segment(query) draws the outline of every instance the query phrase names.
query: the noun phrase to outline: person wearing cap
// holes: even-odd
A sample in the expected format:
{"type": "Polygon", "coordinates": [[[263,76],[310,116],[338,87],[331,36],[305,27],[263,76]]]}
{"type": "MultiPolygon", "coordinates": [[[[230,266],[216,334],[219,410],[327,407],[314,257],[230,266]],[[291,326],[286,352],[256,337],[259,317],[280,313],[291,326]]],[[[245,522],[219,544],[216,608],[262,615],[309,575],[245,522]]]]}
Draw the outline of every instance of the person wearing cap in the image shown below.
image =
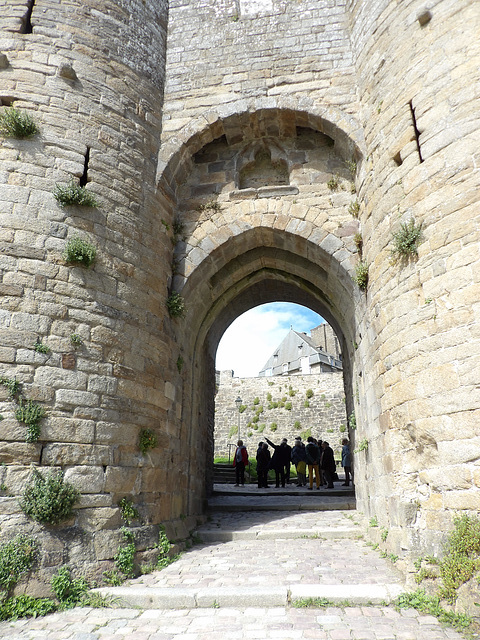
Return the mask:
{"type": "Polygon", "coordinates": [[[297,471],[297,487],[306,486],[306,456],[305,447],[300,436],[295,437],[295,443],[291,453],[291,460],[295,466],[297,471]]]}

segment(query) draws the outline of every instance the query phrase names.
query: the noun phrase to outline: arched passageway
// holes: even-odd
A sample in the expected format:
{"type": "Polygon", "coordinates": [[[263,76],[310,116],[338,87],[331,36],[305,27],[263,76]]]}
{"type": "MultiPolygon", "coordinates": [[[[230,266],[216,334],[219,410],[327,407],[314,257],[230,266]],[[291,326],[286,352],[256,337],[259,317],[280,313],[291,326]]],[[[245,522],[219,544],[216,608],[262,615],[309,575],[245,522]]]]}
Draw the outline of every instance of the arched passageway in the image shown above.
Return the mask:
{"type": "Polygon", "coordinates": [[[229,114],[201,118],[178,137],[176,150],[164,148],[158,165],[163,171],[159,184],[172,203],[172,220],[175,236],[172,277],[168,287],[183,297],[187,311],[185,320],[174,326],[185,366],[182,406],[182,432],[186,438],[186,473],[188,486],[188,513],[200,510],[211,485],[214,415],[215,355],[221,335],[233,320],[245,311],[261,303],[276,301],[294,302],[309,307],[326,319],[338,335],[343,353],[347,412],[353,411],[354,346],[365,310],[364,297],[352,279],[360,256],[358,241],[359,225],[355,213],[355,182],[361,157],[359,146],[341,127],[341,123],[356,131],[352,118],[331,112],[334,123],[327,120],[328,111],[311,105],[313,113],[275,105],[246,107],[242,104],[229,106],[229,114]]]}

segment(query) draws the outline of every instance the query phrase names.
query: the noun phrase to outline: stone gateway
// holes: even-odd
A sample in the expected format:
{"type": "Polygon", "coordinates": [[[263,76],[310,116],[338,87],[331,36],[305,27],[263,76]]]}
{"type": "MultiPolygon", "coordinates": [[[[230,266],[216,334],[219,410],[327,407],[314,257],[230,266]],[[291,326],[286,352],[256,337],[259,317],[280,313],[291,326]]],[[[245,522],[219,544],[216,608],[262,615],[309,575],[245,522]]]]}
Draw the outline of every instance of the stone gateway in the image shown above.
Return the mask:
{"type": "Polygon", "coordinates": [[[2,135],[0,153],[0,438],[0,527],[5,540],[22,531],[36,536],[42,548],[40,570],[28,588],[36,592],[66,562],[93,577],[112,567],[128,505],[134,510],[137,551],[147,557],[162,523],[177,540],[194,527],[212,485],[216,346],[225,330],[238,315],[258,304],[281,300],[306,305],[326,319],[340,340],[349,431],[355,454],[357,507],[388,529],[391,552],[406,557],[438,552],[456,514],[475,512],[480,508],[480,169],[479,143],[480,9],[473,0],[172,0],[9,0],[0,7],[0,108],[2,135]],[[69,519],[53,526],[28,519],[18,504],[35,467],[42,473],[58,469],[81,494],[69,519]],[[26,131],[25,115],[36,127],[26,131]]]}

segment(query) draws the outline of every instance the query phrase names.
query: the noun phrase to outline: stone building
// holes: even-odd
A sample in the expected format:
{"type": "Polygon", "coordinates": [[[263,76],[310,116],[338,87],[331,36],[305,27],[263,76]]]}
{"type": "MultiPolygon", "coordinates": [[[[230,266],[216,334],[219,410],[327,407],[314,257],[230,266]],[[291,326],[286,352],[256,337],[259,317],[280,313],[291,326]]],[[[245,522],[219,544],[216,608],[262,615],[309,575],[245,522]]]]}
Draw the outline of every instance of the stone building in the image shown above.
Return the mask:
{"type": "Polygon", "coordinates": [[[28,139],[3,137],[0,152],[0,376],[19,383],[21,396],[45,409],[38,438],[28,442],[7,385],[0,385],[1,484],[0,525],[6,538],[21,530],[36,534],[44,549],[40,578],[45,580],[65,561],[91,574],[110,566],[121,537],[120,498],[128,497],[140,512],[136,537],[139,550],[150,547],[160,524],[189,528],[201,513],[212,479],[216,347],[225,329],[239,314],[260,303],[281,300],[306,305],[326,319],[340,340],[348,416],[355,414],[356,430],[349,435],[365,444],[356,461],[357,507],[387,528],[390,551],[405,556],[438,552],[455,514],[477,512],[480,505],[480,309],[479,140],[480,10],[476,0],[138,0],[10,0],[0,5],[0,111],[11,105],[33,116],[40,133],[28,139]],[[33,466],[60,468],[82,494],[71,520],[50,529],[29,521],[17,505],[33,466]],[[55,185],[68,185],[72,179],[97,197],[98,207],[60,206],[54,196],[55,185]],[[97,259],[90,269],[64,260],[66,242],[77,235],[97,247],[97,259]],[[395,233],[422,232],[406,255],[395,253],[395,233]],[[155,434],[157,446],[143,454],[138,440],[146,430],[155,434]]]}
{"type": "Polygon", "coordinates": [[[259,372],[259,376],[296,375],[307,375],[312,373],[342,371],[342,364],[338,352],[338,340],[334,337],[332,329],[326,325],[321,325],[313,330],[311,338],[304,332],[298,332],[291,329],[259,372]],[[337,357],[326,350],[327,342],[336,348],[337,357]],[[324,327],[323,331],[320,327],[324,327]]]}

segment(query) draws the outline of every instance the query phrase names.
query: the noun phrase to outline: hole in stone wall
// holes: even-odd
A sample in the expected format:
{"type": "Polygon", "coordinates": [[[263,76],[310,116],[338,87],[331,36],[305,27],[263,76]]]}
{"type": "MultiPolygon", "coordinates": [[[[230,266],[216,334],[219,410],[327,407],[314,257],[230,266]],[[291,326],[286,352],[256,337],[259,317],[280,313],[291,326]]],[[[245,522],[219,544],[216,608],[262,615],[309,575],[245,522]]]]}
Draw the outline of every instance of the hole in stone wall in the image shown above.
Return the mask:
{"type": "Polygon", "coordinates": [[[11,107],[13,104],[15,100],[15,98],[11,96],[1,96],[0,99],[0,104],[3,106],[11,107]]]}
{"type": "Polygon", "coordinates": [[[413,106],[413,101],[410,101],[409,103],[413,126],[417,145],[417,149],[419,157],[420,162],[423,163],[423,159],[421,151],[420,140],[420,135],[421,133],[417,126],[417,123],[415,114],[415,110],[413,106]]]}
{"type": "Polygon", "coordinates": [[[431,12],[427,10],[420,14],[417,19],[421,27],[425,26],[427,24],[431,21],[432,17],[432,16],[431,12]]]}
{"type": "Polygon", "coordinates": [[[397,166],[398,166],[402,165],[403,161],[401,157],[401,155],[399,151],[394,157],[393,155],[393,159],[397,166]]]}
{"type": "Polygon", "coordinates": [[[220,150],[228,147],[228,143],[225,135],[222,136],[205,145],[202,149],[193,155],[193,160],[195,164],[200,164],[214,162],[218,159],[218,154],[220,150]]]}
{"type": "Polygon", "coordinates": [[[31,21],[33,10],[35,4],[35,0],[28,0],[27,5],[27,11],[22,19],[22,26],[19,33],[28,34],[33,34],[33,26],[31,21]]]}
{"type": "Polygon", "coordinates": [[[84,164],[84,170],[82,175],[80,178],[79,185],[82,187],[86,186],[86,185],[88,181],[88,169],[90,154],[90,147],[87,147],[84,164]]]}

